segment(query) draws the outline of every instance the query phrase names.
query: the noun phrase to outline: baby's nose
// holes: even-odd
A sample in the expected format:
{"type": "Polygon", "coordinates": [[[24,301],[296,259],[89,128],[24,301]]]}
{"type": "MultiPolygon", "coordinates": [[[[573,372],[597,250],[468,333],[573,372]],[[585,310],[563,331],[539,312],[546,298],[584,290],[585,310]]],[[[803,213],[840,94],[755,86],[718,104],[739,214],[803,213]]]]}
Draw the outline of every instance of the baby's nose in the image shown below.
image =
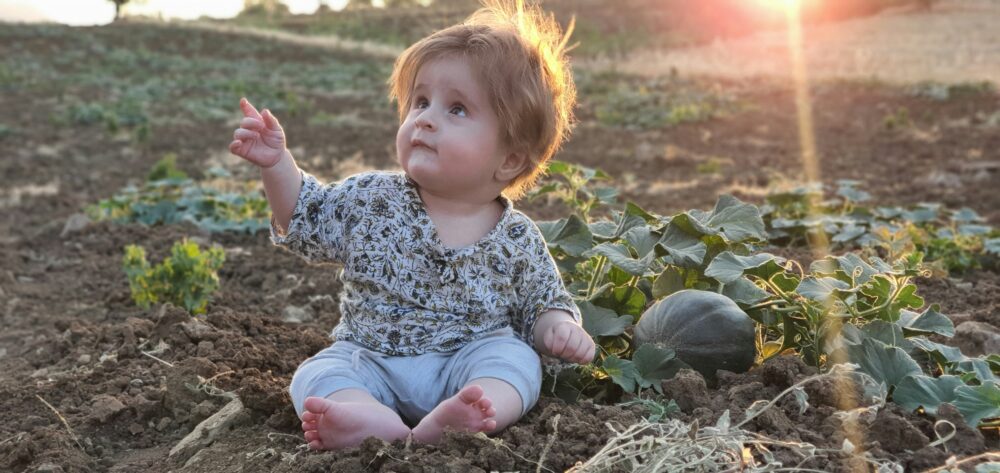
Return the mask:
{"type": "Polygon", "coordinates": [[[415,125],[419,128],[435,129],[434,123],[431,119],[428,112],[425,111],[418,115],[415,121],[415,125]]]}

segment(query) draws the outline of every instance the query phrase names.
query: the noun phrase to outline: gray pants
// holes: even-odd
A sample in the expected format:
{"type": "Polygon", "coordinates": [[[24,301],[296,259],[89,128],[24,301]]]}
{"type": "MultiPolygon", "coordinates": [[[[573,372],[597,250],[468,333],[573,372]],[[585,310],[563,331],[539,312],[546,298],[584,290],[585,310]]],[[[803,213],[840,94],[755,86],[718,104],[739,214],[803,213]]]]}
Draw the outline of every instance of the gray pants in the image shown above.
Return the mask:
{"type": "Polygon", "coordinates": [[[338,341],[302,363],[296,370],[289,388],[295,410],[301,419],[304,401],[309,396],[324,397],[342,389],[355,388],[365,390],[381,403],[393,409],[412,427],[442,401],[456,394],[468,381],[483,377],[498,378],[513,385],[521,397],[523,417],[535,404],[540,394],[542,373],[540,357],[533,348],[514,335],[512,328],[508,327],[490,333],[454,352],[444,353],[435,352],[412,356],[391,356],[368,349],[349,341],[338,341]]]}

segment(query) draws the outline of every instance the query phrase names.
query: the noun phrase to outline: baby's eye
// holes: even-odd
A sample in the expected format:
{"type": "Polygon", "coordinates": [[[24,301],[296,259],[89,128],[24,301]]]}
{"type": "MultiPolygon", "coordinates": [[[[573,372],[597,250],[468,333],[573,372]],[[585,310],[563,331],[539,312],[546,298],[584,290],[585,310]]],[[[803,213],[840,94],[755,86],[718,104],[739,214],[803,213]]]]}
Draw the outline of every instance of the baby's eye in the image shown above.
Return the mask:
{"type": "Polygon", "coordinates": [[[422,98],[417,98],[414,102],[414,107],[417,108],[422,108],[423,106],[426,102],[427,101],[422,98]]]}
{"type": "Polygon", "coordinates": [[[460,105],[454,105],[450,111],[460,110],[462,114],[462,116],[464,116],[466,112],[464,107],[460,105]]]}

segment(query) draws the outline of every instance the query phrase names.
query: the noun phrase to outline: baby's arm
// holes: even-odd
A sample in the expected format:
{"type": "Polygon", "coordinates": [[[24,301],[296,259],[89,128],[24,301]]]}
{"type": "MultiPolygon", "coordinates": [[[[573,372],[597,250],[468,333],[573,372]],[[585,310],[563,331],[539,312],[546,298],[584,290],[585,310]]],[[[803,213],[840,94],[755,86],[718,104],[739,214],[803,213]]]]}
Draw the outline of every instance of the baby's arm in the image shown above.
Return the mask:
{"type": "Polygon", "coordinates": [[[270,206],[275,224],[280,230],[282,234],[286,233],[301,190],[302,182],[301,173],[286,145],[285,133],[275,117],[266,108],[262,116],[250,102],[244,98],[239,103],[244,116],[241,122],[241,127],[234,132],[234,139],[229,146],[231,152],[260,167],[266,196],[270,206]]]}
{"type": "Polygon", "coordinates": [[[523,236],[524,254],[529,255],[526,268],[521,274],[520,287],[518,291],[521,295],[521,320],[515,320],[514,325],[521,330],[522,337],[540,354],[578,363],[590,363],[594,358],[596,346],[591,336],[582,328],[582,317],[570,293],[565,289],[556,264],[548,250],[542,234],[534,224],[529,224],[528,230],[523,236]]]}

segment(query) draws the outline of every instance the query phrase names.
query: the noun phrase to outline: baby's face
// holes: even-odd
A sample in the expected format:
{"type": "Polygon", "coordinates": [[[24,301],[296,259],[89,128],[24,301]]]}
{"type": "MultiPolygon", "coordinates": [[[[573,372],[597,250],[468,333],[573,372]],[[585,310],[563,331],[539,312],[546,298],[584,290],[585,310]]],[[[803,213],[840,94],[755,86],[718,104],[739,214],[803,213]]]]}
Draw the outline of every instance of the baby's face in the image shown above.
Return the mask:
{"type": "Polygon", "coordinates": [[[498,118],[490,103],[487,92],[480,84],[468,61],[460,56],[434,60],[421,67],[416,77],[410,109],[397,134],[397,156],[404,171],[422,187],[442,195],[461,196],[482,194],[485,186],[503,185],[494,179],[494,173],[503,161],[506,152],[500,144],[498,118]]]}

